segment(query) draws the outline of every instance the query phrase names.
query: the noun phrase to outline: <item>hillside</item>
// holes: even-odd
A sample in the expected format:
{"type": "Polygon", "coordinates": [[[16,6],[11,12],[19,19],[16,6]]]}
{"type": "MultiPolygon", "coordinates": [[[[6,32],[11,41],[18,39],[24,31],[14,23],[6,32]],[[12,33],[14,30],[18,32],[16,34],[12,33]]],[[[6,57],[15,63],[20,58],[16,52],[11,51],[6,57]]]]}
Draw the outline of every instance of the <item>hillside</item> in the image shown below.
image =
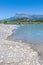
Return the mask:
{"type": "Polygon", "coordinates": [[[9,23],[10,23],[13,24],[11,23],[15,24],[28,23],[43,23],[43,15],[34,15],[22,14],[16,14],[16,15],[7,19],[1,21],[0,23],[6,23],[4,24],[9,23]]]}

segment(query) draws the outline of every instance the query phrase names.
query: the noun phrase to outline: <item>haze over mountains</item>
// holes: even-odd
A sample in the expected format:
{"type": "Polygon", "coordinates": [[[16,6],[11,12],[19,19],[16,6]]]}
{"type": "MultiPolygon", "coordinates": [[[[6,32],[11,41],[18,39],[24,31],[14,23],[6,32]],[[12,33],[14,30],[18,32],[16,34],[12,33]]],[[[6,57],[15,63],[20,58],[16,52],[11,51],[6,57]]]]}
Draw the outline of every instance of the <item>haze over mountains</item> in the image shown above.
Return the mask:
{"type": "Polygon", "coordinates": [[[20,18],[24,18],[35,19],[43,19],[43,15],[36,15],[24,14],[16,14],[16,15],[7,19],[8,20],[12,20],[20,18]]]}
{"type": "Polygon", "coordinates": [[[36,15],[24,14],[25,13],[19,14],[18,13],[14,16],[6,19],[0,20],[2,22],[6,20],[12,22],[31,22],[29,21],[34,22],[43,22],[43,15],[36,15]]]}

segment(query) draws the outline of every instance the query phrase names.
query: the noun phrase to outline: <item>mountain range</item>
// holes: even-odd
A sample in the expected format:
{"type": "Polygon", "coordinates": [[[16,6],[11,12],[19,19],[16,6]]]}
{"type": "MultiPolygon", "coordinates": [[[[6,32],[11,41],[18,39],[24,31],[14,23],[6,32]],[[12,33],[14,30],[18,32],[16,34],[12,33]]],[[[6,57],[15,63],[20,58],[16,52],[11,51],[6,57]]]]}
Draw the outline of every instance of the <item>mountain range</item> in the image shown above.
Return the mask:
{"type": "Polygon", "coordinates": [[[0,20],[2,22],[6,20],[9,21],[14,22],[18,21],[16,22],[20,21],[22,22],[25,21],[25,22],[28,21],[26,22],[33,21],[39,21],[39,20],[43,22],[43,15],[36,15],[24,14],[25,13],[19,14],[18,13],[14,16],[3,20],[0,20]]]}
{"type": "Polygon", "coordinates": [[[43,15],[34,15],[22,14],[16,14],[16,15],[7,19],[8,20],[13,20],[22,18],[26,18],[34,20],[37,19],[43,19],[43,15]]]}

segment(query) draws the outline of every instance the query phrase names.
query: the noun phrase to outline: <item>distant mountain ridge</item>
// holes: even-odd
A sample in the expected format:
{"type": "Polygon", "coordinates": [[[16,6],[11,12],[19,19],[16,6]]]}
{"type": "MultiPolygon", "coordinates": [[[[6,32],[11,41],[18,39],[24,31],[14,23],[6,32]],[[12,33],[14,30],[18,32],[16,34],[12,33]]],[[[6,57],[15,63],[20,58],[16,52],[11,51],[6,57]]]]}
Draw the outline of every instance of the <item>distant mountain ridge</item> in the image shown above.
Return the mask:
{"type": "Polygon", "coordinates": [[[14,20],[20,18],[24,18],[35,19],[43,19],[43,15],[34,15],[22,14],[16,14],[16,15],[7,19],[8,20],[14,20]]]}
{"type": "Polygon", "coordinates": [[[0,20],[0,24],[1,23],[7,24],[5,23],[10,24],[18,24],[31,23],[43,23],[43,15],[36,15],[24,14],[16,14],[15,16],[2,20],[0,20]]]}

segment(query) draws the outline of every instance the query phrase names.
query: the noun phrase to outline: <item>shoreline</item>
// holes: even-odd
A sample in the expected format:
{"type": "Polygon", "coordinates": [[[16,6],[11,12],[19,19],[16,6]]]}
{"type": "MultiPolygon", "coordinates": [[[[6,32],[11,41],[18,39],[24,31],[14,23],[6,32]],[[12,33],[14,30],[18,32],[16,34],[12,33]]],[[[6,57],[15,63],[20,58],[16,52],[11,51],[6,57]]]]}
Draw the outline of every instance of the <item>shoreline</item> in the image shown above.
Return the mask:
{"type": "Polygon", "coordinates": [[[16,33],[13,32],[10,37],[9,35],[7,38],[7,40],[8,40],[12,41],[10,40],[19,42],[20,41],[30,45],[32,49],[38,53],[42,59],[43,61],[43,49],[42,51],[43,47],[43,44],[40,44],[41,42],[40,43],[36,41],[32,41],[22,40],[20,39],[16,40],[12,39],[12,35],[16,33]]]}
{"type": "Polygon", "coordinates": [[[27,45],[26,42],[22,42],[21,39],[19,42],[15,41],[13,41],[9,40],[11,41],[5,39],[12,34],[13,33],[12,30],[17,28],[15,27],[17,26],[14,26],[10,25],[12,26],[6,25],[8,26],[4,25],[0,25],[0,29],[1,29],[0,35],[2,35],[3,33],[4,37],[3,35],[1,39],[0,37],[0,56],[1,56],[0,60],[0,64],[4,65],[5,64],[9,65],[13,64],[11,65],[18,65],[16,64],[21,65],[32,65],[30,64],[35,65],[35,64],[38,65],[42,65],[42,63],[39,57],[40,57],[36,51],[32,48],[31,47],[28,43],[27,45]],[[4,39],[2,39],[3,37],[4,39]],[[1,32],[2,32],[2,33],[1,34],[1,32]],[[4,34],[5,34],[5,35],[4,36],[4,34]],[[6,53],[6,51],[7,51],[7,52],[6,53]],[[3,53],[4,53],[4,54],[3,55],[3,53]],[[4,60],[3,61],[3,59],[4,59],[4,60]],[[3,63],[3,64],[2,64],[2,63],[3,63]]]}

